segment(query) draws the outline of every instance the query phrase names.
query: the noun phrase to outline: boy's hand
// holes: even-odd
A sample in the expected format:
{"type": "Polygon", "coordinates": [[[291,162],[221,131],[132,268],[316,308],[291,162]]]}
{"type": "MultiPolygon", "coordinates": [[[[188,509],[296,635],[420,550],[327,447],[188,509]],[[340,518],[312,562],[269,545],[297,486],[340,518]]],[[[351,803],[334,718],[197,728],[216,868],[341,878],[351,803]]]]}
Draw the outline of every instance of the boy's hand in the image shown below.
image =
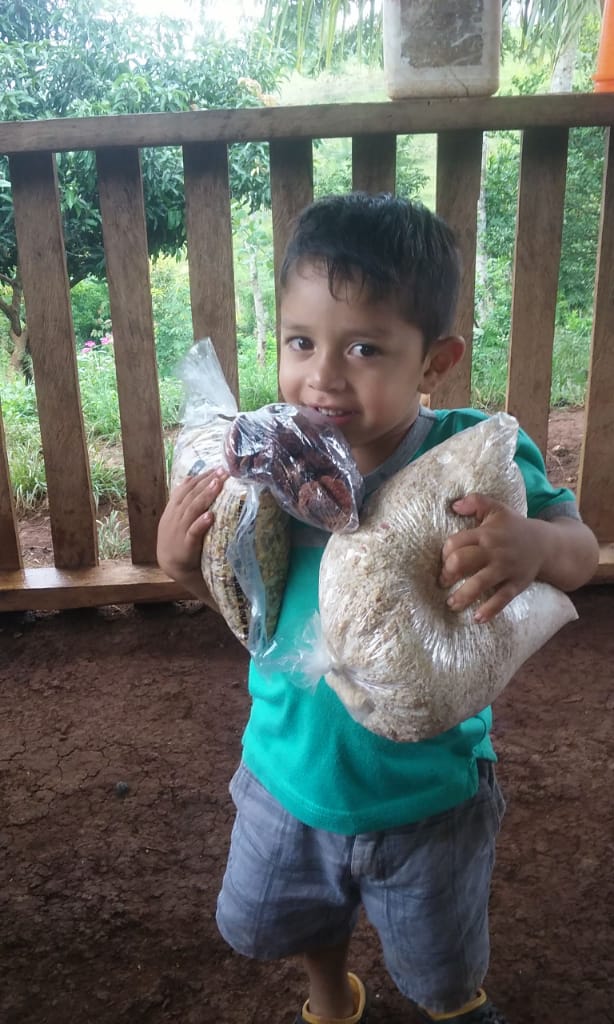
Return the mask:
{"type": "Polygon", "coordinates": [[[184,480],[172,491],[167,505],[159,522],[157,540],[157,556],[160,567],[172,578],[192,589],[191,583],[200,576],[200,563],[203,539],[214,519],[210,507],[221,490],[229,474],[220,468],[184,480]]]}
{"type": "Polygon", "coordinates": [[[452,510],[461,516],[477,517],[478,526],[461,530],[447,539],[442,550],[442,567],[440,582],[443,587],[450,587],[464,578],[466,582],[449,596],[447,604],[454,611],[462,611],[489,591],[496,591],[476,610],[475,621],[487,622],[536,579],[543,563],[544,553],[541,528],[543,524],[526,518],[503,504],[487,496],[473,493],[453,503],[452,510]]]}

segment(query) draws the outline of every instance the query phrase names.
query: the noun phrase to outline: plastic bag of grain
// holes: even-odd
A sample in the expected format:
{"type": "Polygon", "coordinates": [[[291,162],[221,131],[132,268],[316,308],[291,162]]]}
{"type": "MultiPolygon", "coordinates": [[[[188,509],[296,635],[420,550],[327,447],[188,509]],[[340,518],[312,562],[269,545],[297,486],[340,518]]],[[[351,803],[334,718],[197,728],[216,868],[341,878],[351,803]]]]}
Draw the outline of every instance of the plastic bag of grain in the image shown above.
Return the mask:
{"type": "MultiPolygon", "coordinates": [[[[253,655],[265,649],[275,631],[286,579],[289,554],[289,518],[268,491],[258,484],[229,479],[213,504],[214,521],[204,538],[201,567],[204,580],[228,626],[236,637],[253,655]]],[[[184,479],[224,464],[224,440],[238,413],[237,405],[223,372],[211,340],[206,338],[193,345],[179,367],[185,395],[181,429],[175,442],[170,480],[171,490],[184,479]]]]}
{"type": "MultiPolygon", "coordinates": [[[[474,491],[489,495],[526,516],[526,494],[523,478],[514,460],[519,426],[513,417],[500,413],[450,438],[407,466],[379,488],[366,505],[357,532],[330,537],[322,557],[319,588],[320,620],[309,624],[310,640],[278,646],[277,667],[288,667],[298,685],[314,686],[320,675],[337,694],[351,715],[368,729],[393,740],[415,741],[438,735],[484,708],[499,695],[522,663],[566,623],[578,617],[573,604],[564,593],[547,584],[535,581],[488,623],[474,622],[475,606],[459,613],[451,611],[445,603],[450,592],[438,584],[444,540],[459,529],[459,517],[450,509],[454,501],[474,491]]],[[[475,520],[463,518],[462,528],[476,526],[475,520]]]]}

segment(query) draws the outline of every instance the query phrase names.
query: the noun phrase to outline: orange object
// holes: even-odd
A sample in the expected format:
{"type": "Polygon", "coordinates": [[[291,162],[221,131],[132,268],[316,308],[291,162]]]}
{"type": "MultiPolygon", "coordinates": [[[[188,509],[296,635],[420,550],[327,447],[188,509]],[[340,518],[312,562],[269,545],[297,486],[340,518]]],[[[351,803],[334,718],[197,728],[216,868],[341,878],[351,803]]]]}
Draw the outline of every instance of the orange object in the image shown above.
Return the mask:
{"type": "Polygon", "coordinates": [[[593,76],[595,92],[614,92],[614,0],[605,0],[603,11],[596,71],[593,76]]]}

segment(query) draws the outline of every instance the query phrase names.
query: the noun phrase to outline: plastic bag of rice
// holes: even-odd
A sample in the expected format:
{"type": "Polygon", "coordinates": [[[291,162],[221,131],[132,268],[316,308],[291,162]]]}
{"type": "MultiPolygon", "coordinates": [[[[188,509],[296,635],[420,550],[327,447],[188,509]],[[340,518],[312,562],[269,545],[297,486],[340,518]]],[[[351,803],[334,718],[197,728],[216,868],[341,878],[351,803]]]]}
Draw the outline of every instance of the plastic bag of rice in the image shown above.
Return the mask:
{"type": "MultiPolygon", "coordinates": [[[[455,613],[445,605],[449,592],[438,584],[442,548],[447,537],[459,529],[459,518],[451,510],[452,502],[471,492],[485,493],[526,515],[526,496],[523,478],[514,460],[519,425],[513,417],[500,413],[456,435],[414,461],[379,488],[365,508],[358,532],[331,537],[324,551],[320,571],[320,611],[323,649],[325,681],[338,695],[352,716],[368,729],[393,740],[416,741],[439,734],[484,708],[498,696],[520,666],[566,623],[578,617],[573,604],[564,593],[545,583],[534,582],[488,623],[474,622],[475,607],[455,613]]],[[[476,525],[474,520],[463,518],[463,528],[476,525]]]]}

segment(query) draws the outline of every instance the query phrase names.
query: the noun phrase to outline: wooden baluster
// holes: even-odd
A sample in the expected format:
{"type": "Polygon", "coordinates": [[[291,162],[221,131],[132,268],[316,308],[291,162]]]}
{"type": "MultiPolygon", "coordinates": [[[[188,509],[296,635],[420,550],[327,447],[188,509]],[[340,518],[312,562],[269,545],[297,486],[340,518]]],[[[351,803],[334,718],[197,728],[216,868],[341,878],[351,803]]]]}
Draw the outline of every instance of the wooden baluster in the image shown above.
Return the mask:
{"type": "Polygon", "coordinates": [[[222,143],[186,145],[183,151],[185,179],[186,228],[194,340],[211,337],[227,381],[238,400],[238,374],[232,232],[227,146],[222,143]]]}
{"type": "Polygon", "coordinates": [[[610,560],[614,564],[614,301],[614,132],[610,128],[607,134],[607,157],[604,178],[603,196],[596,278],[594,317],[586,407],[585,431],[579,473],[579,497],[582,516],[603,543],[609,545],[610,560]]]}
{"type": "Polygon", "coordinates": [[[97,154],[100,200],[116,364],[131,543],[132,561],[137,564],[155,563],[157,525],[167,497],[165,463],[155,351],[146,230],[139,152],[134,148],[100,150],[97,154]]]}
{"type": "Polygon", "coordinates": [[[543,128],[526,130],[523,134],[514,266],[510,345],[506,408],[519,422],[539,447],[545,457],[546,452],[551,388],[552,360],[563,220],[568,138],[567,128],[543,128]]]}
{"type": "Polygon", "coordinates": [[[394,134],[384,135],[355,135],[352,140],[352,188],[372,193],[385,192],[394,193],[396,188],[396,158],[397,140],[394,134]]]}
{"type": "Polygon", "coordinates": [[[464,337],[467,347],[463,359],[434,394],[429,404],[437,408],[465,407],[470,404],[471,382],[472,338],[473,334],[477,228],[477,211],[480,189],[482,150],[482,132],[464,130],[440,133],[438,137],[437,158],[437,211],[455,232],[461,256],[461,279],[457,315],[452,332],[464,337]]]}
{"type": "Polygon", "coordinates": [[[55,566],[70,569],[94,566],[97,561],[97,535],[87,447],[82,416],[75,345],[54,154],[42,152],[16,155],[10,158],[15,223],[27,318],[28,334],[33,366],[45,467],[55,566]]]}
{"type": "Polygon", "coordinates": [[[279,274],[287,241],[290,235],[293,220],[297,215],[313,198],[313,159],[311,139],[277,139],[270,142],[270,169],[275,279],[277,333],[279,345],[279,311],[280,303],[279,274]]]}

